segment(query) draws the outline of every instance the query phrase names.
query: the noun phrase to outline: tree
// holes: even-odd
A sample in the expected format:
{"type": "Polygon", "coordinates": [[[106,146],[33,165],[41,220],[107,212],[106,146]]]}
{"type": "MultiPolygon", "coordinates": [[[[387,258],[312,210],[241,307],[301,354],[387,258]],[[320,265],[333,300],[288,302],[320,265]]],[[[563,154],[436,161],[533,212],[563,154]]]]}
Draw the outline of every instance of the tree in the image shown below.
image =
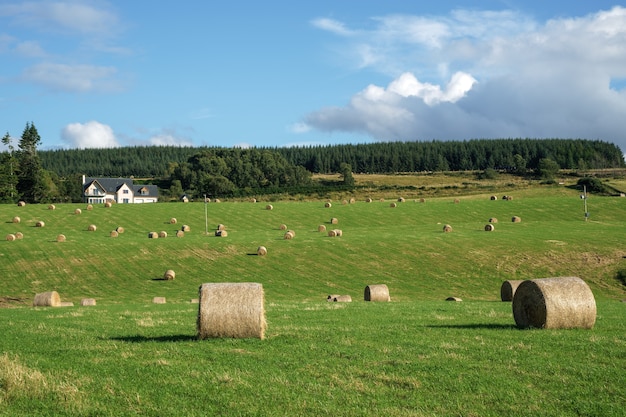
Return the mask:
{"type": "Polygon", "coordinates": [[[27,202],[34,203],[43,202],[49,198],[45,174],[40,161],[37,151],[37,147],[40,143],[41,139],[33,123],[27,123],[18,145],[19,149],[17,153],[17,158],[19,166],[17,189],[22,199],[27,202]]]}
{"type": "Polygon", "coordinates": [[[519,154],[515,154],[513,158],[514,167],[515,171],[516,172],[521,175],[527,174],[526,173],[526,167],[527,163],[523,156],[519,154]]]}
{"type": "Polygon", "coordinates": [[[541,158],[538,163],[538,173],[541,178],[549,181],[553,180],[560,168],[559,164],[553,160],[549,158],[541,158]]]}
{"type": "Polygon", "coordinates": [[[18,164],[16,159],[11,137],[8,132],[7,132],[1,141],[9,150],[0,154],[0,202],[9,203],[14,203],[17,196],[17,185],[18,179],[15,173],[18,164]]]}
{"type": "Polygon", "coordinates": [[[343,180],[343,184],[347,186],[354,186],[355,184],[355,180],[352,173],[352,168],[350,164],[343,162],[340,165],[340,176],[341,176],[343,180]]]}

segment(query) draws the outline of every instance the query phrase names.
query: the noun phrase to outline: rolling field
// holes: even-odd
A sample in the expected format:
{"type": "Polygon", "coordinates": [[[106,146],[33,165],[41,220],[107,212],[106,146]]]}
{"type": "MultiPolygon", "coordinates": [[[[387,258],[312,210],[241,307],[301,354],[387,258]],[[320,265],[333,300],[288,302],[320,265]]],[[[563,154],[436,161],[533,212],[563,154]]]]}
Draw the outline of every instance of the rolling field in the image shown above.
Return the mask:
{"type": "Polygon", "coordinates": [[[624,415],[626,384],[622,374],[626,366],[626,293],[623,278],[626,274],[626,198],[590,196],[588,203],[590,218],[585,222],[583,204],[576,190],[554,186],[505,191],[494,202],[486,195],[411,198],[390,208],[395,199],[366,203],[361,198],[353,204],[285,201],[271,202],[274,210],[265,210],[268,202],[172,203],[85,208],[85,204],[59,204],[51,211],[46,205],[0,206],[0,237],[21,231],[24,239],[0,242],[0,306],[0,349],[0,415],[352,415],[429,416],[452,415],[624,415]],[[575,275],[589,283],[598,305],[598,318],[594,330],[518,330],[512,318],[511,304],[498,301],[503,280],[537,278],[575,275]],[[258,282],[264,285],[268,326],[265,340],[196,340],[195,324],[199,284],[207,282],[258,282]],[[54,290],[77,307],[59,308],[30,307],[34,294],[54,290]],[[370,284],[388,284],[392,303],[364,303],[363,288],[370,284]],[[351,294],[353,303],[326,303],[327,294],[351,294]],[[319,225],[343,230],[343,236],[332,238],[317,229],[319,225]],[[81,298],[96,298],[97,307],[78,307],[81,298]],[[225,224],[228,237],[214,236],[217,224],[225,224]],[[173,235],[184,223],[192,229],[179,239],[173,235]],[[177,272],[175,281],[160,279],[168,268],[177,272]],[[494,232],[483,231],[490,218],[498,218],[494,232]],[[281,224],[296,232],[293,239],[285,240],[281,224]],[[168,238],[148,239],[151,232],[167,231],[168,238]],[[167,305],[151,304],[154,296],[166,297],[167,305]],[[121,225],[125,232],[114,238],[108,234],[121,225]],[[265,257],[255,255],[260,244],[269,250],[265,257]],[[444,302],[450,296],[461,297],[462,303],[444,302]],[[452,233],[442,233],[444,224],[452,225],[452,233]],[[503,202],[502,195],[511,193],[513,200],[503,202]],[[66,242],[56,242],[59,234],[65,234],[66,242]]]}

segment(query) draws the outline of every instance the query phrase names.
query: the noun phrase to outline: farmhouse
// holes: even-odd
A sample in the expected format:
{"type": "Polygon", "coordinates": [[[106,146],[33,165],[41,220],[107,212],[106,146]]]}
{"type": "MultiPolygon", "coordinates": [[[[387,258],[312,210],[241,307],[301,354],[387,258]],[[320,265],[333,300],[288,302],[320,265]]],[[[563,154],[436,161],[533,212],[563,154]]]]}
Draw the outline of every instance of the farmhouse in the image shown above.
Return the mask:
{"type": "Polygon", "coordinates": [[[83,193],[84,201],[91,204],[97,204],[109,202],[124,203],[153,203],[158,201],[158,189],[156,185],[135,185],[132,178],[92,178],[83,176],[83,193]]]}

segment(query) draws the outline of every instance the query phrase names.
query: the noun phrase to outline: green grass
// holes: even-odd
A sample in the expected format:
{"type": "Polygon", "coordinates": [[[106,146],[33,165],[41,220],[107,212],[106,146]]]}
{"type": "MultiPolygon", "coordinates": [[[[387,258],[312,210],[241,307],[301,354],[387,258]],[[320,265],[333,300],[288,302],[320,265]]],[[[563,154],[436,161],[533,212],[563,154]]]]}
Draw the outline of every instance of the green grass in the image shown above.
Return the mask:
{"type": "Polygon", "coordinates": [[[273,202],[274,211],[265,210],[265,203],[228,202],[207,204],[209,235],[205,235],[205,207],[202,203],[98,206],[77,216],[72,213],[79,205],[58,205],[53,212],[45,206],[0,206],[0,237],[21,230],[25,239],[12,242],[0,241],[0,296],[10,308],[0,309],[0,415],[147,415],[151,416],[254,415],[525,416],[619,416],[626,406],[626,359],[625,288],[621,280],[625,266],[626,199],[589,197],[590,218],[586,221],[578,192],[562,187],[518,189],[512,201],[490,201],[487,195],[461,196],[459,205],[450,197],[428,198],[424,204],[411,199],[390,209],[390,200],[325,207],[323,202],[273,202]],[[515,327],[510,304],[498,301],[502,280],[574,275],[590,284],[599,308],[594,330],[520,330],[515,327]],[[268,327],[265,340],[195,340],[197,305],[189,304],[203,282],[247,282],[261,282],[265,287],[268,327]],[[57,289],[64,301],[97,298],[97,307],[30,308],[34,293],[57,289]],[[361,302],[365,285],[387,283],[392,303],[361,302]],[[183,238],[147,239],[148,232],[166,230],[170,236],[184,223],[192,228],[183,238]],[[329,221],[336,216],[344,237],[330,238],[316,229],[329,221]],[[324,302],[329,293],[350,294],[355,302],[342,304],[324,302]],[[219,222],[227,226],[228,238],[217,238],[212,233],[219,222]],[[492,233],[482,231],[490,216],[500,219],[492,233]],[[293,240],[283,240],[282,222],[297,233],[293,240]],[[175,281],[158,280],[168,268],[177,272],[175,281]],[[266,258],[254,255],[259,244],[269,248],[266,258]],[[153,296],[166,296],[168,304],[152,305],[153,296]],[[108,233],[120,225],[126,232],[113,239],[108,233]],[[462,303],[444,302],[447,296],[461,297],[462,303]],[[58,233],[66,234],[67,242],[56,243],[58,233]],[[441,232],[445,223],[452,225],[453,233],[441,232]],[[9,223],[15,214],[23,218],[20,224],[9,223]],[[34,228],[36,220],[45,220],[45,228],[34,228]],[[522,223],[511,223],[513,214],[522,217],[522,223]],[[91,223],[98,225],[97,232],[86,231],[91,223]],[[178,225],[168,224],[171,216],[178,218],[178,225]]]}

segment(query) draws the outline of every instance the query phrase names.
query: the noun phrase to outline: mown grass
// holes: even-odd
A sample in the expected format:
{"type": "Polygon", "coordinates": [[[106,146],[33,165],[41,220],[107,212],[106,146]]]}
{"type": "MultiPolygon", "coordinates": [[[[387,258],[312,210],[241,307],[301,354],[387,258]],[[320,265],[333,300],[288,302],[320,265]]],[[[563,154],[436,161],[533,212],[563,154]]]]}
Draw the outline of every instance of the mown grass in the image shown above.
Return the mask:
{"type": "Polygon", "coordinates": [[[422,204],[412,198],[392,209],[389,200],[324,207],[324,202],[273,202],[274,210],[265,210],[265,203],[226,202],[210,203],[99,206],[74,216],[75,205],[58,205],[53,212],[45,206],[0,206],[0,237],[21,230],[24,240],[0,243],[1,296],[10,298],[12,308],[0,309],[0,415],[347,415],[433,416],[568,415],[622,415],[626,403],[624,302],[626,295],[620,275],[625,268],[626,199],[589,197],[590,218],[586,221],[578,191],[557,186],[516,190],[511,201],[491,201],[488,194],[454,197],[428,198],[422,204]],[[577,275],[589,283],[598,302],[598,318],[594,330],[518,330],[514,325],[510,304],[498,301],[502,280],[577,275]],[[202,282],[246,282],[261,282],[265,287],[268,328],[265,340],[195,340],[196,305],[190,303],[202,282]],[[55,289],[65,302],[93,296],[99,302],[96,307],[34,308],[28,306],[35,293],[55,289]],[[387,283],[392,303],[361,302],[365,284],[387,283]],[[183,238],[147,239],[148,232],[164,230],[170,235],[184,223],[192,228],[183,238]],[[330,217],[337,217],[344,236],[332,239],[316,230],[319,223],[330,227],[330,217]],[[355,302],[346,304],[324,302],[329,293],[350,294],[355,302]],[[215,237],[213,232],[218,223],[227,225],[228,238],[215,237]],[[297,233],[293,240],[283,240],[282,222],[297,233]],[[482,230],[491,216],[500,219],[493,233],[482,230]],[[167,268],[177,271],[174,281],[159,280],[167,268]],[[269,248],[266,258],[254,255],[259,244],[269,248]],[[153,296],[166,296],[168,304],[152,305],[153,296]],[[120,225],[126,231],[113,239],[108,233],[120,225]],[[443,302],[449,295],[463,298],[462,303],[443,302]],[[441,232],[445,223],[453,225],[453,233],[441,232]],[[67,235],[67,242],[55,242],[58,233],[67,235]],[[20,224],[9,223],[15,214],[23,218],[20,224]],[[46,221],[45,228],[34,228],[37,219],[46,221]],[[209,234],[205,234],[205,207],[208,214],[209,234]],[[511,223],[513,214],[522,217],[522,223],[511,223]],[[91,223],[98,225],[97,232],[86,231],[91,223]],[[178,225],[168,224],[171,217],[178,218],[178,225]]]}

